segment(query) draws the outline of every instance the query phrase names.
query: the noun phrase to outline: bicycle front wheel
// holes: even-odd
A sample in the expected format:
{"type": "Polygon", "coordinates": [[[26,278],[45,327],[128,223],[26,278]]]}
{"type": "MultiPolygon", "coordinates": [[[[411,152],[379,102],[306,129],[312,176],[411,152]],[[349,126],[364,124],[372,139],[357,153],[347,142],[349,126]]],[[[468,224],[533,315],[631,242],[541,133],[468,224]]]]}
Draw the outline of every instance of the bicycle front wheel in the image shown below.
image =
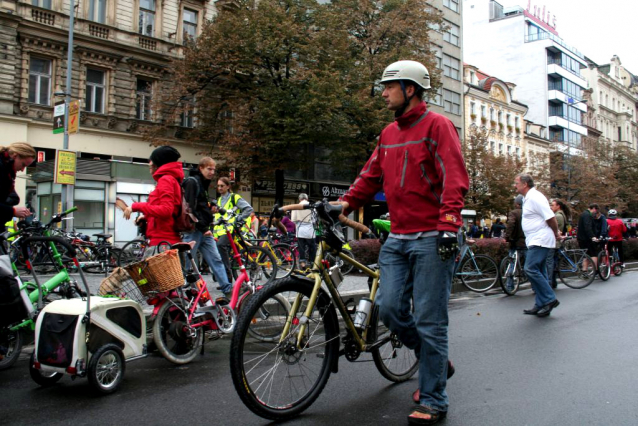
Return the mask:
{"type": "Polygon", "coordinates": [[[600,277],[603,281],[607,281],[610,277],[612,268],[611,267],[611,260],[609,256],[605,250],[602,250],[598,255],[598,273],[600,277]]]}
{"type": "Polygon", "coordinates": [[[498,267],[493,259],[486,255],[473,255],[465,258],[457,273],[459,275],[462,282],[469,290],[480,293],[485,292],[492,288],[498,280],[499,276],[498,267]]]}
{"type": "Polygon", "coordinates": [[[579,251],[566,251],[560,253],[559,268],[559,277],[562,283],[571,288],[580,289],[587,287],[594,280],[596,272],[594,264],[590,256],[579,251]]]}
{"type": "Polygon", "coordinates": [[[515,295],[521,282],[520,265],[517,265],[515,257],[507,256],[501,262],[500,268],[501,278],[500,284],[504,293],[511,296],[515,295]]]}
{"type": "Polygon", "coordinates": [[[375,304],[370,321],[370,326],[368,340],[371,342],[386,341],[382,345],[371,350],[375,365],[383,377],[395,383],[400,383],[409,379],[415,374],[419,367],[419,363],[416,357],[414,350],[410,349],[401,342],[396,334],[391,332],[383,323],[379,317],[379,307],[375,304]]]}
{"type": "Polygon", "coordinates": [[[231,374],[236,391],[246,406],[254,413],[264,418],[274,420],[285,420],[296,416],[308,408],[318,397],[324,388],[338,358],[339,346],[338,320],[332,301],[326,293],[321,292],[309,316],[305,315],[314,284],[292,276],[278,281],[254,294],[240,313],[235,331],[232,336],[230,352],[231,374]],[[273,314],[261,320],[260,334],[276,335],[280,334],[280,338],[269,342],[253,337],[249,330],[253,325],[253,320],[265,309],[273,314]],[[285,313],[273,310],[273,306],[279,306],[278,297],[282,297],[294,306],[287,319],[285,313]],[[286,323],[290,328],[284,335],[286,323]],[[301,327],[306,328],[301,334],[301,327]]]}
{"type": "Polygon", "coordinates": [[[176,364],[185,364],[190,362],[195,359],[198,351],[203,343],[203,331],[201,327],[195,328],[188,327],[186,308],[184,300],[179,298],[171,298],[164,303],[159,310],[155,319],[152,329],[153,335],[153,339],[160,353],[168,360],[176,364]]]}

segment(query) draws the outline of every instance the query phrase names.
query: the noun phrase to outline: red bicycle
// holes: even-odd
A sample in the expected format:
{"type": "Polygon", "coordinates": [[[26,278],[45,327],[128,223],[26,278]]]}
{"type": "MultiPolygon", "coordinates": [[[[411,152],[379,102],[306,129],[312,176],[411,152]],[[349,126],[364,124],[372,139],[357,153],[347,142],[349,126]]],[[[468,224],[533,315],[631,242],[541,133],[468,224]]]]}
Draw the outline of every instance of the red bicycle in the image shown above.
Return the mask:
{"type": "Polygon", "coordinates": [[[609,279],[612,273],[617,276],[621,275],[623,271],[622,263],[620,260],[617,248],[615,246],[610,254],[608,246],[610,239],[607,237],[599,239],[599,241],[603,247],[598,256],[598,273],[601,279],[605,281],[609,279]]]}
{"type": "MultiPolygon", "coordinates": [[[[236,324],[236,315],[250,297],[274,279],[274,273],[265,284],[256,284],[251,270],[246,268],[245,263],[255,263],[255,259],[262,257],[266,258],[271,255],[259,247],[250,247],[240,252],[232,237],[240,223],[232,225],[222,218],[216,225],[224,225],[233,251],[235,264],[239,266],[239,272],[234,284],[230,300],[223,296],[213,301],[210,295],[193,256],[191,243],[176,243],[171,248],[176,249],[183,255],[190,266],[190,271],[185,273],[186,285],[167,293],[158,294],[147,302],[155,307],[152,316],[153,324],[152,328],[154,341],[158,349],[166,359],[177,364],[184,364],[194,360],[199,349],[203,352],[203,335],[209,331],[209,339],[215,339],[232,332],[236,324]]],[[[272,334],[271,328],[262,327],[261,322],[267,320],[270,315],[267,306],[255,313],[249,331],[254,338],[264,341],[272,341],[279,338],[279,334],[272,334]]],[[[275,301],[288,312],[290,308],[289,302],[281,296],[275,301]]],[[[259,278],[263,276],[257,272],[259,278]]],[[[271,258],[270,263],[275,264],[271,258]]]]}

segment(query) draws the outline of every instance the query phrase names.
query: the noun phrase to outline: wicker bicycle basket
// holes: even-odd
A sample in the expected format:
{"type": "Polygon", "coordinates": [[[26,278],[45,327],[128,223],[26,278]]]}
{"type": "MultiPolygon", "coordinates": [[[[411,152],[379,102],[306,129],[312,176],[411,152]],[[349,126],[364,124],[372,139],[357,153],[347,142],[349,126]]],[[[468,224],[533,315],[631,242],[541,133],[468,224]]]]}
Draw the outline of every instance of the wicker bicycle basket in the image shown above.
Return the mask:
{"type": "Polygon", "coordinates": [[[179,257],[177,250],[169,250],[135,263],[123,267],[139,288],[141,292],[145,295],[152,291],[157,292],[165,292],[179,287],[184,284],[184,278],[179,257]]]}
{"type": "Polygon", "coordinates": [[[98,293],[101,296],[112,296],[131,299],[145,306],[147,297],[143,294],[138,286],[124,269],[118,267],[106,278],[101,283],[98,293]]]}

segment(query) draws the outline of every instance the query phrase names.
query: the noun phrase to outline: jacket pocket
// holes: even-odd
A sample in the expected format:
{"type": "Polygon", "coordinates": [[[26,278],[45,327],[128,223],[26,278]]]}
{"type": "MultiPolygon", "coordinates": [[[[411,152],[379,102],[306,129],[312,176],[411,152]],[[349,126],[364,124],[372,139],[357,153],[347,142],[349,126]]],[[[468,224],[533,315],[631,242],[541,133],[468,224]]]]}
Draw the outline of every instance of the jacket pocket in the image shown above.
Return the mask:
{"type": "Polygon", "coordinates": [[[425,179],[428,183],[430,187],[430,189],[433,195],[439,203],[441,203],[441,199],[439,195],[436,193],[433,182],[430,179],[426,172],[425,167],[422,163],[420,166],[422,171],[422,175],[421,177],[425,179]]]}
{"type": "Polygon", "coordinates": [[[401,178],[400,187],[403,188],[404,184],[405,178],[408,162],[408,152],[406,149],[404,157],[404,161],[401,178]]]}

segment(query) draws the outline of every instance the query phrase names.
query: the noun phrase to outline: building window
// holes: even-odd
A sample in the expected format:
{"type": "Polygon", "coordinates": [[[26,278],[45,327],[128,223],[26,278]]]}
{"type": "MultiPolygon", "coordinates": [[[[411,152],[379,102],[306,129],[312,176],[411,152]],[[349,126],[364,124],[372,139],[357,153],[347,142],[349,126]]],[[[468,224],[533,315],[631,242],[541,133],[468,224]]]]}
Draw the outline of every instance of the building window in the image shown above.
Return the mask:
{"type": "Polygon", "coordinates": [[[459,26],[455,25],[451,23],[447,22],[446,24],[448,27],[447,31],[443,34],[443,37],[444,41],[448,42],[456,46],[460,46],[460,40],[459,38],[460,30],[459,26]]]}
{"type": "Polygon", "coordinates": [[[511,114],[507,114],[506,118],[506,122],[508,126],[511,126],[512,124],[511,118],[511,114]]]}
{"type": "Polygon", "coordinates": [[[443,67],[444,75],[448,77],[452,78],[456,80],[460,80],[460,61],[457,59],[443,53],[443,67]]]}
{"type": "Polygon", "coordinates": [[[515,128],[520,129],[520,120],[518,116],[516,116],[515,119],[515,128]]]}
{"type": "Polygon", "coordinates": [[[503,144],[501,143],[499,143],[499,155],[502,155],[503,153],[503,144]]]}
{"type": "Polygon", "coordinates": [[[460,110],[461,110],[460,106],[461,98],[460,94],[445,89],[443,90],[444,110],[447,112],[457,115],[461,114],[460,110]]]}
{"type": "Polygon", "coordinates": [[[183,103],[182,112],[180,115],[180,127],[193,128],[194,126],[193,113],[194,103],[191,98],[183,103]]]}
{"type": "Polygon", "coordinates": [[[481,117],[483,118],[487,118],[487,110],[486,106],[482,105],[481,108],[481,117]]]}
{"type": "Polygon", "coordinates": [[[183,39],[185,43],[187,40],[196,38],[197,34],[198,12],[190,9],[184,8],[183,11],[183,39]]]}
{"type": "Polygon", "coordinates": [[[495,153],[495,143],[496,142],[492,141],[490,143],[490,149],[493,154],[495,153]]]}
{"type": "Polygon", "coordinates": [[[475,102],[470,102],[470,114],[476,115],[476,106],[475,102]]]}
{"type": "Polygon", "coordinates": [[[436,59],[437,63],[437,67],[438,69],[442,69],[443,68],[442,63],[442,55],[443,55],[440,49],[441,48],[435,48],[433,49],[436,59]]]}
{"type": "Polygon", "coordinates": [[[511,147],[512,149],[511,145],[508,145],[507,148],[507,153],[509,157],[511,154],[511,147]]]}
{"type": "Polygon", "coordinates": [[[106,0],[89,0],[89,14],[88,19],[96,22],[104,24],[106,16],[106,0]]]}
{"type": "Polygon", "coordinates": [[[469,83],[471,84],[475,84],[475,78],[476,80],[475,73],[474,71],[470,71],[469,73],[470,77],[470,79],[469,83]]]}
{"type": "Polygon", "coordinates": [[[105,73],[106,72],[88,68],[86,76],[86,95],[85,110],[89,112],[104,113],[105,82],[105,73]]]}
{"type": "Polygon", "coordinates": [[[139,33],[148,36],[154,36],[155,18],[156,5],[155,0],[140,0],[139,7],[139,33]]]}
{"type": "Polygon", "coordinates": [[[495,111],[492,107],[490,110],[490,121],[495,121],[495,111]]]}
{"type": "Polygon", "coordinates": [[[137,97],[136,102],[136,118],[140,120],[151,120],[151,104],[152,86],[152,82],[150,81],[138,78],[137,81],[137,88],[136,93],[137,97]]]}
{"type": "Polygon", "coordinates": [[[516,156],[520,158],[520,147],[516,147],[516,156]]]}
{"type": "Polygon", "coordinates": [[[43,8],[50,9],[52,8],[52,1],[50,0],[32,0],[31,3],[34,7],[35,6],[43,8]]]}
{"type": "Polygon", "coordinates": [[[459,1],[457,0],[443,0],[443,5],[457,13],[459,12],[459,1]]]}
{"type": "Polygon", "coordinates": [[[433,94],[428,96],[428,103],[439,106],[442,106],[442,90],[439,86],[439,88],[436,93],[431,92],[427,92],[433,94]]]}
{"type": "Polygon", "coordinates": [[[499,124],[503,124],[503,115],[502,111],[499,111],[498,114],[498,122],[499,124]]]}
{"type": "Polygon", "coordinates": [[[28,101],[32,103],[44,105],[50,105],[51,64],[50,60],[38,58],[31,58],[29,70],[29,88],[28,101]]]}

